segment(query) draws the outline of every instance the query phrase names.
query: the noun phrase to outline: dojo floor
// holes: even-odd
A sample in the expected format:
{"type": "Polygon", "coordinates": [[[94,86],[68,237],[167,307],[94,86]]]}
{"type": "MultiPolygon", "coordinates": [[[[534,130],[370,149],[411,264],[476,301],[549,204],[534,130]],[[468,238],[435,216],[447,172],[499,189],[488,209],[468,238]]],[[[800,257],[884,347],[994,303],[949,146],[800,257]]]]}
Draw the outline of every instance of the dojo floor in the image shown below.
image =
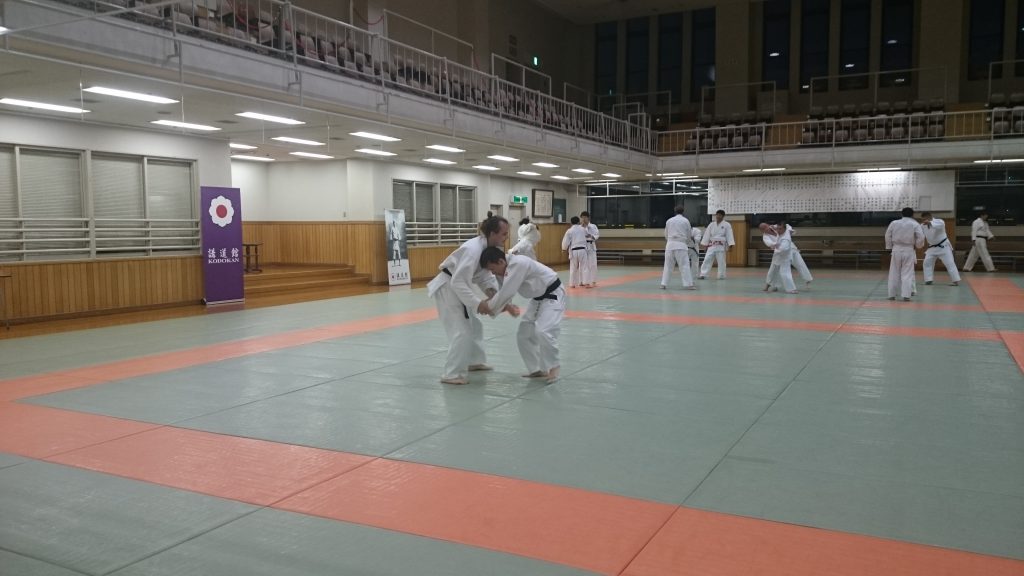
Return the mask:
{"type": "Polygon", "coordinates": [[[661,574],[710,575],[1024,575],[1024,275],[972,273],[959,288],[946,287],[944,271],[910,303],[886,301],[884,272],[819,270],[811,291],[795,295],[761,293],[764,269],[732,269],[726,281],[700,280],[698,292],[658,289],[660,269],[601,267],[599,289],[571,291],[561,337],[563,379],[553,385],[522,379],[513,319],[484,320],[491,373],[473,373],[469,386],[438,384],[446,343],[431,300],[419,289],[0,341],[0,575],[476,575],[661,574]]]}

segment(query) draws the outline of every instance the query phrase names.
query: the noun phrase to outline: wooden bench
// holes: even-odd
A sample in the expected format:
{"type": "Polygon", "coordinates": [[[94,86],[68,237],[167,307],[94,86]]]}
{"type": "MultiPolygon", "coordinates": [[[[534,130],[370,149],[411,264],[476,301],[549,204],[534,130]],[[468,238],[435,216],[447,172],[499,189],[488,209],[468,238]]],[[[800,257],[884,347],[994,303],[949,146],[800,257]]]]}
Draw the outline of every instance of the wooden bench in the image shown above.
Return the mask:
{"type": "Polygon", "coordinates": [[[598,240],[597,261],[624,263],[628,261],[643,262],[662,261],[664,257],[664,239],[618,239],[598,240]]]}
{"type": "MultiPolygon", "coordinates": [[[[805,250],[799,251],[808,266],[815,265],[824,267],[843,268],[853,267],[854,269],[869,268],[879,268],[886,252],[882,250],[805,250]]],[[[772,258],[772,251],[767,249],[758,249],[757,266],[769,266],[772,258]]]]}

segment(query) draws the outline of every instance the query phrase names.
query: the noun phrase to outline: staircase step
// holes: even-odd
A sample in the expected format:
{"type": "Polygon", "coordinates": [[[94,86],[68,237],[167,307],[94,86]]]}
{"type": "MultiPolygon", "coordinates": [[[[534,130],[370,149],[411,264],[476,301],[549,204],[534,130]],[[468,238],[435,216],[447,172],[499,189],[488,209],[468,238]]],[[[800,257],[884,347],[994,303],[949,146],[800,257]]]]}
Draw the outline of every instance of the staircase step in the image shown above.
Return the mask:
{"type": "Polygon", "coordinates": [[[350,266],[317,269],[277,270],[269,270],[258,273],[250,273],[245,275],[245,281],[247,285],[259,285],[283,281],[296,281],[320,279],[350,277],[355,275],[354,267],[350,266]]]}
{"type": "Polygon", "coordinates": [[[245,288],[245,293],[250,294],[320,289],[353,284],[368,283],[370,279],[364,275],[348,275],[334,278],[294,279],[279,279],[275,281],[253,285],[247,282],[245,288]]]}

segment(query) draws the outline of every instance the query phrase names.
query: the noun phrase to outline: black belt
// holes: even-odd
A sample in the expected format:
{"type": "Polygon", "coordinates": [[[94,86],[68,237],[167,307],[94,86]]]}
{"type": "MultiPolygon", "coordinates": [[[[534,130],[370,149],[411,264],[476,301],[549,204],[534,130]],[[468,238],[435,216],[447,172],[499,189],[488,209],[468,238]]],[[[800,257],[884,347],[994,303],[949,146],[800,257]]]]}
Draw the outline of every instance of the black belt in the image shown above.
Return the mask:
{"type": "Polygon", "coordinates": [[[591,240],[587,240],[587,243],[592,243],[595,241],[591,240]]]}
{"type": "Polygon", "coordinates": [[[928,247],[942,247],[948,239],[949,238],[945,238],[936,244],[931,245],[928,247]]]}
{"type": "Polygon", "coordinates": [[[533,300],[538,301],[542,301],[546,299],[557,300],[557,296],[553,294],[561,285],[561,280],[556,278],[554,282],[549,285],[545,290],[545,293],[539,297],[533,298],[533,300]]]}
{"type": "Polygon", "coordinates": [[[571,251],[580,250],[585,250],[586,248],[584,245],[583,247],[579,247],[571,248],[571,251]]]}
{"type": "MultiPolygon", "coordinates": [[[[469,320],[468,308],[464,305],[463,304],[464,313],[464,317],[469,320]]],[[[442,268],[442,272],[446,274],[450,277],[452,277],[453,276],[451,272],[446,268],[442,268]]]]}

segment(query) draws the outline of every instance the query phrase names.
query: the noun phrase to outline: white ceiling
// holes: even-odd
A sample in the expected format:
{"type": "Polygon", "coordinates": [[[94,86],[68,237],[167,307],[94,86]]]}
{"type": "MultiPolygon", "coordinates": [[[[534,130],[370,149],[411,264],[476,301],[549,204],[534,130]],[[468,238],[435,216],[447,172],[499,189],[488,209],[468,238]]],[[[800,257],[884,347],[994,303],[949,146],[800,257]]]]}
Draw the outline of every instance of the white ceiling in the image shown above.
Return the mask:
{"type": "Polygon", "coordinates": [[[632,18],[700,9],[729,2],[749,2],[753,0],[692,0],[534,0],[539,4],[544,6],[564,18],[577,24],[588,24],[620,20],[632,18]]]}

